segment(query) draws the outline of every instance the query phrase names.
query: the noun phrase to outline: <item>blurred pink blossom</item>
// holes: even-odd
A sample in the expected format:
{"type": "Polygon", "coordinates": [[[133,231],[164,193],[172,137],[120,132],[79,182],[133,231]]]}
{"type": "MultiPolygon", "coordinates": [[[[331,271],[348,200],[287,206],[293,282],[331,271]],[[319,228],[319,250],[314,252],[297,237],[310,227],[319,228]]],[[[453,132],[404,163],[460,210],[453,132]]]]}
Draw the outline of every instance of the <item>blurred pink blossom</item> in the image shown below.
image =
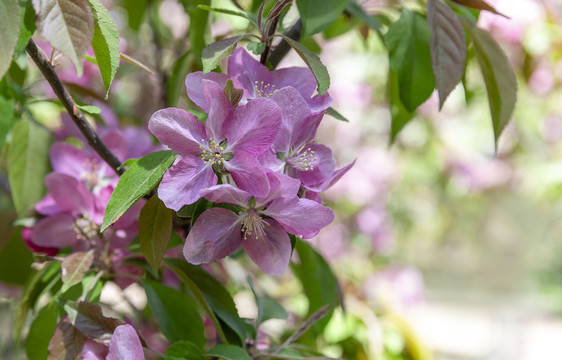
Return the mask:
{"type": "Polygon", "coordinates": [[[374,250],[381,255],[390,255],[394,249],[395,241],[391,220],[388,215],[387,210],[379,204],[376,204],[361,211],[356,218],[357,224],[361,232],[369,236],[371,239],[374,250]]]}
{"type": "Polygon", "coordinates": [[[424,299],[424,283],[423,276],[419,270],[412,266],[390,265],[374,274],[366,280],[364,289],[368,297],[376,303],[387,304],[402,310],[407,310],[421,303],[424,299]]]}

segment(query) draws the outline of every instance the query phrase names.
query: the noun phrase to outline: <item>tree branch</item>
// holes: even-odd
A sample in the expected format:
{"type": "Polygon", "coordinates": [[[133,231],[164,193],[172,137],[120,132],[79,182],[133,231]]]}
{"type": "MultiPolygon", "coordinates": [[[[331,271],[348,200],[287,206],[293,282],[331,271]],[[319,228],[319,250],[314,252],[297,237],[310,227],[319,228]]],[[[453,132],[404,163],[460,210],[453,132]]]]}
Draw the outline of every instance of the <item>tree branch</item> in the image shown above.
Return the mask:
{"type": "MultiPolygon", "coordinates": [[[[269,57],[269,61],[273,68],[275,69],[291,48],[289,44],[284,40],[282,40],[271,53],[269,57]]],[[[301,36],[302,30],[302,22],[300,18],[287,32],[285,35],[290,38],[299,41],[301,36]]]]}
{"type": "Polygon", "coordinates": [[[25,49],[46,79],[76,125],[88,141],[89,144],[100,156],[119,176],[125,171],[120,168],[121,164],[119,160],[106,146],[95,131],[90,125],[82,113],[77,107],[71,96],[64,86],[54,69],[47,59],[43,56],[34,41],[30,39],[25,49]]]}

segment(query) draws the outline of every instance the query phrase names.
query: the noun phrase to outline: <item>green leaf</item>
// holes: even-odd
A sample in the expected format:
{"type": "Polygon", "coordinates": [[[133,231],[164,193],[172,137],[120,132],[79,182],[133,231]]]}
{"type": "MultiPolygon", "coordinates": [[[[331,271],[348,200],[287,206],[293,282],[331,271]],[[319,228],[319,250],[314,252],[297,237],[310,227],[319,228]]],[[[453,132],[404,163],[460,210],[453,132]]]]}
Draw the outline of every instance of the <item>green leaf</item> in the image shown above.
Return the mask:
{"type": "Polygon", "coordinates": [[[357,4],[357,2],[353,0],[350,0],[346,6],[346,10],[354,16],[361,20],[378,34],[381,39],[383,39],[382,29],[382,25],[377,18],[371,15],[367,14],[363,8],[357,4]]]}
{"type": "Polygon", "coordinates": [[[271,299],[264,297],[258,295],[255,290],[252,283],[250,278],[248,278],[249,285],[255,298],[258,309],[258,315],[256,321],[256,329],[264,322],[270,319],[287,319],[288,314],[281,304],[271,299]]]}
{"type": "Polygon", "coordinates": [[[36,25],[41,35],[54,47],[70,58],[76,68],[79,78],[82,73],[82,63],[87,50],[91,44],[94,32],[94,21],[87,0],[31,0],[37,15],[36,25]]]}
{"type": "Polygon", "coordinates": [[[108,98],[109,89],[118,69],[120,56],[119,43],[119,35],[117,27],[113,19],[107,9],[101,4],[99,0],[88,0],[94,17],[94,32],[92,42],[92,46],[102,77],[106,91],[105,99],[108,98]]]}
{"type": "Polygon", "coordinates": [[[138,31],[145,15],[147,8],[148,4],[148,0],[124,0],[123,3],[124,8],[127,10],[128,20],[129,27],[134,30],[138,31]]]}
{"type": "Polygon", "coordinates": [[[213,356],[222,358],[226,360],[250,360],[252,359],[244,349],[240,347],[232,345],[221,344],[212,348],[206,352],[205,356],[213,356]]]}
{"type": "Polygon", "coordinates": [[[349,120],[337,111],[331,107],[330,106],[327,110],[326,108],[326,114],[331,116],[338,120],[340,120],[345,122],[349,122],[349,120]]]}
{"type": "MultiPolygon", "coordinates": [[[[309,301],[308,315],[310,316],[323,307],[338,302],[343,305],[342,293],[337,280],[333,272],[330,267],[320,254],[313,249],[309,244],[299,239],[296,243],[295,248],[298,254],[300,260],[300,264],[292,263],[291,266],[293,271],[302,284],[303,290],[309,301]]],[[[326,325],[331,316],[327,316],[312,327],[318,331],[326,325]]]]}
{"type": "Polygon", "coordinates": [[[398,21],[391,25],[385,38],[388,49],[389,47],[390,66],[397,74],[399,82],[400,99],[407,109],[411,112],[428,99],[434,89],[435,85],[431,62],[430,47],[430,31],[426,20],[421,16],[405,8],[404,8],[398,21]]]}
{"type": "Polygon", "coordinates": [[[20,25],[20,8],[18,0],[2,0],[0,3],[0,78],[2,78],[9,68],[18,39],[18,31],[15,29],[19,29],[20,25]]]}
{"type": "Polygon", "coordinates": [[[101,109],[99,107],[92,105],[80,105],[76,104],[76,107],[85,112],[91,114],[95,115],[101,113],[101,109]]]}
{"type": "Polygon", "coordinates": [[[146,203],[140,212],[139,223],[139,240],[142,252],[150,266],[156,271],[159,269],[161,261],[168,247],[172,231],[173,219],[173,211],[167,208],[161,200],[154,194],[146,203]]]}
{"type": "Polygon", "coordinates": [[[199,347],[193,343],[188,341],[180,341],[175,343],[168,347],[166,351],[166,355],[165,360],[203,360],[203,356],[201,351],[199,347]]]}
{"type": "Polygon", "coordinates": [[[29,360],[42,360],[47,359],[48,355],[47,348],[57,325],[57,321],[59,309],[57,302],[51,302],[41,309],[41,310],[30,326],[29,332],[25,344],[26,355],[29,360]]]}
{"type": "MultiPolygon", "coordinates": [[[[204,48],[207,43],[206,39],[209,16],[209,12],[198,7],[202,5],[210,5],[212,0],[190,0],[188,5],[185,5],[190,20],[190,24],[188,33],[190,44],[189,54],[198,62],[199,66],[202,66],[201,60],[203,47],[204,48]]],[[[180,79],[184,80],[185,76],[180,79]]]]}
{"type": "Polygon", "coordinates": [[[439,93],[440,107],[441,109],[446,99],[450,93],[462,79],[464,72],[466,57],[466,46],[465,35],[461,21],[450,8],[440,0],[428,0],[427,5],[428,23],[431,31],[430,46],[432,65],[436,87],[439,93]]]}
{"type": "Polygon", "coordinates": [[[348,2],[347,0],[297,0],[296,2],[303,24],[303,37],[309,36],[321,32],[334,22],[344,10],[348,2]]]}
{"type": "Polygon", "coordinates": [[[486,86],[493,127],[496,149],[498,139],[502,132],[509,122],[517,100],[517,81],[514,73],[505,54],[489,34],[473,25],[463,20],[466,29],[472,39],[477,58],[486,86]]]}
{"type": "Polygon", "coordinates": [[[90,339],[108,346],[111,340],[111,337],[115,329],[119,326],[125,324],[125,322],[121,320],[104,316],[99,305],[94,303],[82,302],[75,303],[73,302],[68,302],[64,304],[64,308],[68,315],[71,324],[85,336],[90,339]]]}
{"type": "Polygon", "coordinates": [[[44,178],[49,171],[49,162],[48,158],[49,148],[52,138],[51,134],[42,126],[26,118],[22,118],[14,127],[11,143],[9,147],[8,157],[9,181],[12,192],[13,201],[19,216],[22,217],[42,198],[45,192],[44,182],[44,178]]]}
{"type": "Polygon", "coordinates": [[[5,98],[0,95],[0,148],[4,143],[8,134],[14,125],[15,119],[13,112],[14,112],[14,100],[10,98],[5,98]]]}
{"type": "Polygon", "coordinates": [[[62,277],[61,277],[63,284],[61,292],[64,292],[82,281],[84,277],[92,265],[94,258],[94,250],[92,249],[86,252],[77,252],[65,257],[61,265],[62,277]]]}
{"type": "Polygon", "coordinates": [[[247,46],[247,49],[251,51],[256,55],[260,55],[264,51],[266,46],[265,43],[260,42],[250,41],[247,46]]]}
{"type": "MultiPolygon", "coordinates": [[[[191,48],[182,56],[176,61],[172,69],[168,82],[167,102],[169,106],[177,106],[180,95],[185,94],[184,91],[185,78],[192,68],[194,61],[195,57],[193,55],[194,50],[195,49],[191,48]]],[[[197,58],[200,63],[200,53],[197,58]]]]}
{"type": "Polygon", "coordinates": [[[415,112],[410,112],[402,103],[400,99],[399,90],[398,78],[395,72],[390,67],[387,84],[387,88],[391,117],[390,146],[394,143],[398,134],[415,115],[415,112]]]}
{"type": "Polygon", "coordinates": [[[216,68],[219,64],[221,60],[229,56],[233,53],[236,48],[238,43],[242,36],[236,36],[229,38],[225,39],[214,42],[206,46],[202,51],[203,73],[207,73],[216,68]]]}
{"type": "Polygon", "coordinates": [[[241,17],[248,20],[252,23],[257,27],[257,23],[256,23],[254,18],[248,13],[243,11],[220,8],[213,7],[204,5],[198,5],[197,8],[203,10],[216,12],[241,17]]]}
{"type": "Polygon", "coordinates": [[[18,40],[14,52],[14,58],[25,51],[25,48],[31,37],[35,31],[35,13],[32,6],[31,1],[20,1],[20,28],[18,40]]]}
{"type": "Polygon", "coordinates": [[[329,74],[326,68],[322,63],[319,57],[308,49],[298,42],[294,40],[282,35],[283,39],[292,47],[305,62],[312,72],[317,81],[318,86],[317,90],[320,95],[324,94],[328,89],[330,85],[330,79],[329,74]]]}
{"type": "Polygon", "coordinates": [[[26,281],[31,273],[31,265],[33,262],[33,256],[23,241],[21,235],[20,229],[16,229],[10,237],[6,236],[7,240],[6,242],[0,240],[0,281],[15,285],[23,285],[26,281]]]}
{"type": "Polygon", "coordinates": [[[142,284],[145,290],[147,297],[149,306],[153,313],[163,333],[171,343],[183,340],[189,340],[201,348],[203,348],[205,341],[204,327],[200,317],[191,299],[182,293],[174,289],[149,280],[143,280],[142,284]]]}
{"type": "Polygon", "coordinates": [[[80,359],[81,355],[86,339],[86,337],[75,327],[71,323],[68,317],[62,319],[55,329],[53,336],[50,341],[48,346],[49,360],[61,360],[80,359]]]}
{"type": "Polygon", "coordinates": [[[166,150],[152,153],[145,155],[127,169],[120,179],[109,201],[104,217],[101,229],[102,232],[109,226],[119,219],[134,203],[146,194],[158,184],[166,170],[170,167],[177,155],[171,151],[166,150]]]}

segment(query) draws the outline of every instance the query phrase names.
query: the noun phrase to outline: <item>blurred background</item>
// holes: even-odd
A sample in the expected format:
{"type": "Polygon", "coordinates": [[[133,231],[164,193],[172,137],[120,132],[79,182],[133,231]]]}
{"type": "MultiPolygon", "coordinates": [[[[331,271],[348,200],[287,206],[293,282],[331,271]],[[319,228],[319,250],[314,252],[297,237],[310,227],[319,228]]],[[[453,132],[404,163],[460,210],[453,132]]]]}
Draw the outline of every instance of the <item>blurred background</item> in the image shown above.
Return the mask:
{"type": "MultiPolygon", "coordinates": [[[[489,0],[506,18],[482,11],[478,25],[491,32],[508,56],[518,78],[518,101],[513,120],[501,137],[496,154],[485,88],[474,58],[470,61],[464,86],[457,87],[439,112],[437,93],[430,98],[390,146],[390,115],[386,98],[388,55],[379,37],[343,17],[328,30],[305,43],[312,49],[319,43],[323,62],[331,74],[333,107],[349,119],[349,124],[326,115],[316,139],[332,148],[341,167],[357,158],[356,166],[324,195],[324,201],[336,210],[336,221],[310,242],[332,265],[345,295],[346,313],[337,310],[327,327],[321,344],[327,355],[353,359],[520,360],[562,358],[562,266],[562,29],[562,2],[558,0],[489,0]]],[[[154,69],[172,69],[178,57],[166,44],[183,44],[188,28],[188,18],[177,0],[151,1],[154,25],[142,24],[133,32],[125,1],[103,1],[120,26],[123,49],[154,69]]],[[[160,79],[125,63],[120,69],[110,95],[111,109],[101,115],[125,125],[145,125],[152,112],[162,107],[171,88],[163,86],[160,79]]],[[[12,359],[24,355],[14,348],[10,325],[21,284],[26,278],[31,256],[24,246],[13,242],[6,229],[15,216],[9,195],[0,191],[0,248],[0,267],[7,246],[21,246],[22,266],[0,285],[0,358],[12,359]]],[[[306,300],[290,271],[278,278],[266,277],[255,271],[259,285],[271,296],[281,300],[290,313],[301,315],[306,311],[306,300]]],[[[243,285],[247,273],[256,270],[238,259],[224,261],[241,316],[255,317],[255,308],[249,288],[243,285]]],[[[87,70],[81,79],[71,79],[74,69],[70,66],[67,81],[74,91],[103,109],[103,87],[99,73],[87,70]]],[[[211,32],[215,37],[246,30],[246,20],[215,14],[211,32]]],[[[60,107],[47,100],[32,105],[34,116],[53,129],[60,125],[60,107]]],[[[362,1],[370,13],[388,13],[393,1],[362,1]]],[[[28,85],[39,96],[52,96],[37,73],[28,85]]],[[[304,66],[300,57],[290,53],[280,66],[304,66]]],[[[181,71],[169,74],[179,89],[185,76],[181,71]]],[[[132,288],[127,296],[142,304],[144,294],[132,288]]],[[[274,333],[284,325],[273,319],[265,330],[274,333]]],[[[186,108],[189,104],[183,89],[176,106],[186,108]]],[[[212,2],[215,6],[233,8],[230,0],[212,2]]]]}

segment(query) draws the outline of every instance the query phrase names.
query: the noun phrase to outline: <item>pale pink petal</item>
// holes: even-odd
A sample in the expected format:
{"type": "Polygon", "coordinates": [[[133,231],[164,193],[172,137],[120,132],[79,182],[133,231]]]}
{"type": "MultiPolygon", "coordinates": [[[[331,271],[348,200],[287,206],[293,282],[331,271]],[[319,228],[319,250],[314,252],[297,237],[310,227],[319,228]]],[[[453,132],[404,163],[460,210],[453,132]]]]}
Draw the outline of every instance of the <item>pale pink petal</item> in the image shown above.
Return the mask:
{"type": "Polygon", "coordinates": [[[203,89],[202,80],[209,80],[214,82],[218,84],[220,88],[224,88],[228,79],[227,75],[222,73],[211,72],[204,75],[201,71],[197,72],[189,73],[185,79],[185,83],[188,97],[198,106],[204,111],[208,113],[210,106],[205,96],[203,89]]]}
{"type": "Polygon", "coordinates": [[[199,155],[202,151],[200,147],[203,140],[207,139],[204,126],[198,120],[196,116],[184,110],[175,108],[168,108],[155,112],[149,120],[148,128],[162,143],[166,145],[175,152],[181,155],[199,155]]]}
{"type": "Polygon", "coordinates": [[[199,192],[203,189],[216,185],[218,180],[210,165],[205,164],[204,161],[199,158],[191,156],[187,156],[179,161],[174,167],[169,169],[164,175],[158,189],[158,195],[167,207],[176,211],[180,210],[185,205],[192,204],[200,198],[199,192]]]}
{"type": "Polygon", "coordinates": [[[153,140],[150,134],[147,129],[135,126],[128,126],[122,130],[128,144],[127,158],[138,158],[143,156],[158,149],[153,144],[153,140]]]}
{"type": "Polygon", "coordinates": [[[34,206],[37,212],[43,215],[53,215],[65,211],[59,207],[50,194],[48,194],[34,206]]]}
{"type": "Polygon", "coordinates": [[[272,150],[268,148],[264,153],[257,157],[258,162],[263,166],[273,171],[273,172],[282,173],[284,172],[285,162],[280,160],[272,150]]]}
{"type": "Polygon", "coordinates": [[[248,207],[247,206],[251,196],[248,192],[241,190],[229,184],[223,184],[219,185],[216,185],[206,189],[200,191],[200,195],[210,201],[216,203],[226,203],[239,205],[244,207],[248,207]]]}
{"type": "Polygon", "coordinates": [[[312,98],[306,100],[311,111],[316,114],[321,113],[323,114],[326,109],[330,106],[333,100],[330,96],[329,94],[325,93],[326,94],[313,96],[312,98]]]}
{"type": "Polygon", "coordinates": [[[320,204],[322,203],[322,200],[320,194],[316,192],[312,191],[306,191],[305,196],[305,198],[312,200],[320,204]]]}
{"type": "Polygon", "coordinates": [[[219,84],[209,80],[203,80],[202,85],[206,100],[209,106],[208,116],[206,122],[207,135],[216,142],[222,141],[225,137],[223,129],[224,124],[231,115],[233,107],[230,101],[225,95],[223,87],[219,86],[219,84]]]}
{"type": "Polygon", "coordinates": [[[242,240],[240,231],[241,229],[241,220],[238,215],[229,210],[221,208],[212,208],[202,213],[189,233],[185,243],[183,253],[188,262],[195,264],[200,264],[213,262],[227,256],[236,250],[240,245],[242,240]]]}
{"type": "Polygon", "coordinates": [[[105,360],[109,350],[107,346],[96,342],[92,340],[87,339],[84,345],[81,355],[83,360],[105,360]]]}
{"type": "Polygon", "coordinates": [[[310,69],[305,67],[291,67],[279,69],[271,73],[272,84],[275,84],[277,89],[281,89],[285,87],[293,87],[301,94],[304,99],[310,99],[317,86],[317,83],[310,69]]]}
{"type": "Polygon", "coordinates": [[[291,252],[291,243],[286,231],[275,220],[264,220],[268,225],[263,227],[266,236],[255,237],[250,235],[242,241],[242,247],[250,257],[262,270],[270,275],[280,275],[284,273],[289,263],[291,252]]]}
{"type": "Polygon", "coordinates": [[[130,325],[120,325],[115,330],[111,338],[111,342],[109,346],[109,353],[106,360],[144,360],[144,355],[142,345],[138,336],[134,328],[130,325]]]}
{"type": "Polygon", "coordinates": [[[282,197],[293,197],[297,196],[301,184],[299,180],[290,177],[281,173],[275,173],[268,170],[267,175],[269,181],[270,189],[269,193],[266,197],[262,198],[257,198],[258,206],[262,206],[277,198],[282,197]]]}
{"type": "Polygon", "coordinates": [[[309,190],[317,192],[322,192],[329,188],[338,181],[341,177],[345,175],[350,168],[355,164],[355,159],[353,162],[335,171],[332,176],[326,179],[322,182],[317,184],[304,186],[309,190]]]}
{"type": "Polygon", "coordinates": [[[81,174],[90,172],[91,171],[89,163],[90,159],[90,156],[76,146],[66,143],[58,142],[51,147],[49,155],[52,166],[54,171],[75,177],[79,179],[81,174]]]}
{"type": "Polygon", "coordinates": [[[46,186],[51,196],[60,208],[73,214],[90,214],[93,209],[93,202],[91,194],[85,185],[72,176],[60,173],[51,173],[46,176],[45,181],[46,186]]]}
{"type": "Polygon", "coordinates": [[[262,211],[262,214],[269,216],[278,221],[285,230],[290,233],[305,238],[310,238],[314,236],[324,227],[330,224],[334,218],[334,214],[333,210],[327,207],[323,206],[312,200],[293,197],[291,198],[278,198],[272,201],[266,210],[262,211]]]}
{"type": "Polygon", "coordinates": [[[266,175],[266,169],[261,166],[253,156],[243,151],[237,151],[231,161],[224,162],[225,169],[229,171],[234,181],[239,188],[246,191],[252,195],[258,197],[264,197],[268,195],[269,191],[269,181],[266,175]]]}
{"type": "Polygon", "coordinates": [[[273,100],[267,99],[254,99],[247,104],[236,107],[231,117],[224,123],[224,134],[228,141],[226,152],[227,151],[243,150],[255,156],[259,156],[271,146],[281,125],[282,111],[273,100]]]}
{"type": "Polygon", "coordinates": [[[31,241],[36,245],[47,248],[51,247],[60,248],[75,245],[77,234],[74,229],[74,217],[66,213],[46,217],[37,223],[31,236],[31,241]]]}
{"type": "Polygon", "coordinates": [[[322,182],[323,182],[332,177],[335,169],[336,163],[331,150],[327,147],[323,145],[314,143],[305,146],[294,158],[287,161],[297,169],[296,175],[302,182],[303,186],[316,184],[322,182]],[[310,170],[304,170],[306,166],[310,170]]]}
{"type": "Polygon", "coordinates": [[[258,61],[251,56],[242,48],[237,48],[230,57],[228,63],[228,72],[229,76],[236,80],[243,88],[245,92],[245,97],[251,99],[256,97],[255,90],[256,80],[260,84],[262,80],[265,85],[270,83],[270,73],[268,69],[258,61]]]}

